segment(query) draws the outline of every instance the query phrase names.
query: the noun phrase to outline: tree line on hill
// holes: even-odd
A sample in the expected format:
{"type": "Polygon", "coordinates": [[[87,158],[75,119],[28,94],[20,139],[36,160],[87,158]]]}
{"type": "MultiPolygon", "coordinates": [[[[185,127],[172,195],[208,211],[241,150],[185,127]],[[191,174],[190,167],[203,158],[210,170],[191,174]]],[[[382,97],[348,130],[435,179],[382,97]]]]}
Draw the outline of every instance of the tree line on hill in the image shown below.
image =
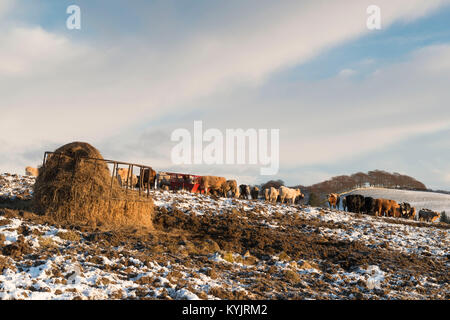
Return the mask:
{"type": "MultiPolygon", "coordinates": [[[[377,187],[397,189],[423,191],[427,191],[425,184],[409,176],[394,172],[393,174],[382,170],[373,170],[366,173],[360,172],[350,175],[342,175],[333,177],[328,180],[308,186],[298,185],[291,188],[300,188],[305,195],[305,202],[314,206],[323,206],[326,202],[326,195],[330,193],[342,193],[356,188],[373,187],[377,187]]],[[[278,188],[285,183],[281,180],[270,180],[262,185],[262,189],[273,187],[278,188]]]]}

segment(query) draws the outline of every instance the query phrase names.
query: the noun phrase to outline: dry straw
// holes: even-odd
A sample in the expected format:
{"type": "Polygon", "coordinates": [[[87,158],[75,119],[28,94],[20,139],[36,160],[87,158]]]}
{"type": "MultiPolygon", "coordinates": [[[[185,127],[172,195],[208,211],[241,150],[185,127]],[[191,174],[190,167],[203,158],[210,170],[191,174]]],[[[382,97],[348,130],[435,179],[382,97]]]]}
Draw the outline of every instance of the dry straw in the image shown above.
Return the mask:
{"type": "Polygon", "coordinates": [[[73,142],[58,148],[53,154],[49,154],[44,166],[39,169],[39,173],[34,188],[33,205],[36,212],[50,216],[57,221],[63,223],[72,223],[111,228],[132,227],[152,227],[152,218],[154,210],[152,199],[146,195],[140,196],[138,192],[133,190],[126,190],[120,187],[116,179],[111,179],[111,174],[107,164],[97,149],[87,143],[79,142],[73,142]],[[88,159],[94,158],[99,160],[88,159]]]}

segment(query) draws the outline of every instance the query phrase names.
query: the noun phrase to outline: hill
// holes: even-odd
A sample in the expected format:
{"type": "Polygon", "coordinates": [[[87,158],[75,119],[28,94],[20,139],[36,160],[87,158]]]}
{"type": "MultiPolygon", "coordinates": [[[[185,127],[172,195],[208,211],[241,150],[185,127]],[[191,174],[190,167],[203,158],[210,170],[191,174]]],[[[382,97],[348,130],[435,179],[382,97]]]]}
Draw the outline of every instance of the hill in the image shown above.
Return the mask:
{"type": "Polygon", "coordinates": [[[306,195],[306,202],[312,193],[316,195],[320,199],[317,204],[325,205],[326,199],[326,195],[330,193],[340,193],[359,188],[375,187],[382,188],[408,190],[427,191],[426,185],[412,177],[395,172],[391,173],[381,170],[374,170],[366,173],[360,172],[350,175],[342,175],[333,177],[325,181],[308,186],[299,185],[294,187],[299,187],[306,195]]]}

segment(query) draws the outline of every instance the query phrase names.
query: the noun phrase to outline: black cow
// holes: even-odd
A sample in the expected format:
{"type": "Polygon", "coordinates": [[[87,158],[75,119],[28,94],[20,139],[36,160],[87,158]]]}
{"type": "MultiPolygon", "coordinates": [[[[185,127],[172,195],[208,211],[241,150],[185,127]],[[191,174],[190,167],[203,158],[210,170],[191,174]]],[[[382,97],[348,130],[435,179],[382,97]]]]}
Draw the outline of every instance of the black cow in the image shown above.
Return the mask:
{"type": "Polygon", "coordinates": [[[259,198],[259,188],[255,186],[252,188],[251,189],[251,195],[252,199],[256,199],[255,200],[259,198]]]}
{"type": "Polygon", "coordinates": [[[415,208],[412,208],[410,204],[406,202],[402,202],[400,205],[400,210],[402,218],[411,219],[409,218],[414,218],[415,214],[415,210],[412,210],[415,208]]]}
{"type": "Polygon", "coordinates": [[[367,214],[374,215],[375,213],[375,199],[371,197],[365,197],[364,200],[364,212],[367,214]]]}
{"type": "Polygon", "coordinates": [[[147,168],[143,170],[142,182],[142,187],[141,185],[141,176],[138,176],[138,182],[136,186],[137,188],[141,187],[146,188],[148,184],[150,189],[154,189],[156,178],[156,171],[151,168],[147,169],[147,168]]]}
{"type": "Polygon", "coordinates": [[[251,191],[250,186],[242,184],[239,186],[240,194],[239,198],[242,199],[246,199],[246,201],[251,194],[251,191]]]}
{"type": "Polygon", "coordinates": [[[358,195],[347,195],[346,198],[346,205],[348,209],[349,212],[360,213],[362,213],[364,209],[365,201],[365,200],[364,196],[360,195],[356,194],[358,195]]]}

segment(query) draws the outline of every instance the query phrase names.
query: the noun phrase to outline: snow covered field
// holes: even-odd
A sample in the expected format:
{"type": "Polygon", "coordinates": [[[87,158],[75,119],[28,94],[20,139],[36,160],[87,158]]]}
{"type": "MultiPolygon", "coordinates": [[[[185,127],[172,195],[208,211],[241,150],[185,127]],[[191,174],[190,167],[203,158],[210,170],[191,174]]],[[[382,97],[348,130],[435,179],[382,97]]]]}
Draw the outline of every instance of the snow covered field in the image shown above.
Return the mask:
{"type": "Polygon", "coordinates": [[[11,199],[13,200],[17,198],[25,200],[31,198],[33,190],[33,186],[35,181],[35,177],[13,174],[4,173],[0,175],[0,199],[11,199]]]}
{"type": "MultiPolygon", "coordinates": [[[[151,191],[156,205],[155,231],[104,231],[74,226],[62,226],[42,217],[18,210],[0,209],[0,299],[280,299],[449,299],[450,231],[448,224],[420,222],[400,219],[379,217],[294,205],[273,205],[260,201],[217,198],[183,192],[169,192],[151,191]]],[[[25,189],[28,184],[16,182],[25,189]]]]}

